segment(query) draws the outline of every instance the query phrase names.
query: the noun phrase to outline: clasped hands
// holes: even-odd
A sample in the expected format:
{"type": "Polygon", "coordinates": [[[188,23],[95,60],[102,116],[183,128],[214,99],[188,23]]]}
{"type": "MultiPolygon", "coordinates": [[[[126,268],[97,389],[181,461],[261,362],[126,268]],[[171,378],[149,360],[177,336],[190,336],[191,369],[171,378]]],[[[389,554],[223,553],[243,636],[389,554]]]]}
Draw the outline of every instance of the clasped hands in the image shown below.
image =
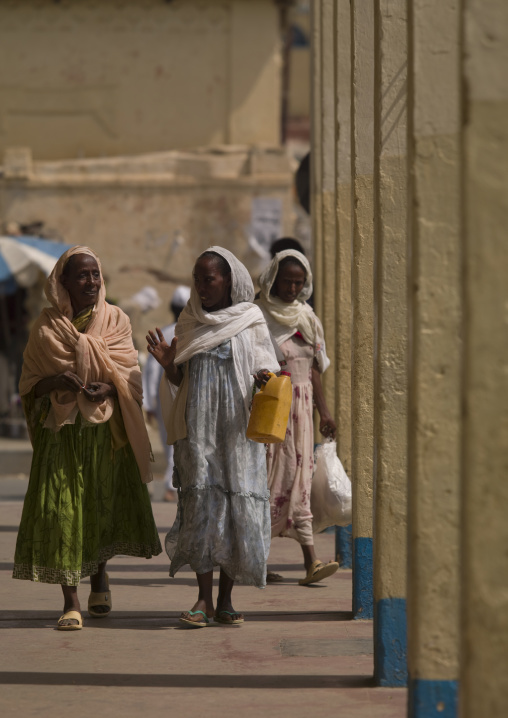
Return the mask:
{"type": "Polygon", "coordinates": [[[116,395],[116,390],[114,385],[104,382],[91,382],[85,385],[82,379],[71,371],[67,371],[55,377],[55,389],[71,391],[75,393],[82,391],[85,398],[92,403],[101,403],[107,398],[116,395]]]}

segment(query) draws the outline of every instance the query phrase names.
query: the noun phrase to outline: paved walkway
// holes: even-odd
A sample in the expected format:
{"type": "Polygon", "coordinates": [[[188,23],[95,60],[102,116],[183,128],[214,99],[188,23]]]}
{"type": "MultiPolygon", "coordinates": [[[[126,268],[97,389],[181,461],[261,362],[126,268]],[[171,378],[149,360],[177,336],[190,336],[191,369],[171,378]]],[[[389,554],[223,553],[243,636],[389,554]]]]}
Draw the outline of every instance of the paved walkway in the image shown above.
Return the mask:
{"type": "MultiPolygon", "coordinates": [[[[182,570],[175,579],[168,578],[168,560],[164,554],[152,560],[117,557],[108,564],[114,607],[111,617],[94,621],[85,614],[85,627],[81,632],[65,633],[53,630],[63,604],[58,586],[11,580],[10,575],[17,527],[26,483],[22,471],[16,472],[4,472],[6,449],[0,465],[0,625],[2,631],[0,667],[0,713],[6,718],[32,716],[57,718],[61,716],[115,718],[161,717],[194,718],[203,715],[224,718],[271,716],[299,718],[332,715],[348,718],[403,718],[406,714],[406,690],[373,687],[372,623],[351,620],[351,571],[341,571],[315,587],[299,587],[297,581],[302,575],[297,545],[289,540],[274,540],[269,567],[284,575],[284,583],[269,586],[266,590],[237,586],[234,595],[235,607],[246,614],[246,622],[241,628],[215,625],[199,630],[181,628],[177,620],[180,612],[191,607],[196,597],[195,579],[190,570],[182,570]]],[[[162,537],[174,519],[176,506],[153,500],[154,515],[162,537]]],[[[334,550],[333,534],[315,537],[320,559],[331,560],[334,550]]],[[[85,607],[89,581],[84,581],[79,595],[85,607]]],[[[154,498],[162,494],[162,482],[154,482],[154,498]]]]}

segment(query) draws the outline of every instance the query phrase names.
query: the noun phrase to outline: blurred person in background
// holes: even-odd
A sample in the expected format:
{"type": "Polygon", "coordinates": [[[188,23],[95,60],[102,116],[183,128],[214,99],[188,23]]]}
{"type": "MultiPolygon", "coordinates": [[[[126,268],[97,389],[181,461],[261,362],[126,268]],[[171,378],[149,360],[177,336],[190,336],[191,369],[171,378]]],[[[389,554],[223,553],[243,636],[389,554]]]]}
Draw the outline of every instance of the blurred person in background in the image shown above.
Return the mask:
{"type": "Polygon", "coordinates": [[[61,585],[64,598],[63,614],[57,622],[58,630],[80,630],[83,624],[77,589],[80,579],[90,576],[91,588],[88,600],[88,614],[95,618],[105,618],[113,607],[105,563],[116,554],[150,558],[162,551],[146,484],[151,480],[150,461],[151,450],[142,411],[142,383],[129,320],[122,310],[105,302],[105,288],[99,258],[88,247],[74,246],[61,256],[46,283],[45,292],[51,306],[43,310],[31,331],[25,351],[20,384],[20,393],[33,447],[32,467],[17,539],[13,573],[14,578],[61,585]]]}
{"type": "Polygon", "coordinates": [[[297,239],[290,237],[284,237],[276,240],[271,244],[270,251],[271,258],[273,259],[277,253],[290,249],[292,249],[299,252],[305,256],[305,252],[301,243],[297,239]]]}
{"type": "MultiPolygon", "coordinates": [[[[143,369],[143,406],[149,423],[155,419],[158,427],[161,442],[166,458],[166,467],[164,477],[165,492],[163,497],[163,501],[176,502],[176,490],[173,486],[173,446],[167,445],[167,434],[162,415],[159,391],[160,382],[163,374],[163,368],[150,353],[143,369]]],[[[175,333],[175,327],[181,312],[190,298],[190,287],[181,285],[176,288],[171,300],[170,309],[174,317],[174,322],[162,328],[162,333],[167,344],[171,346],[175,333]]]]}

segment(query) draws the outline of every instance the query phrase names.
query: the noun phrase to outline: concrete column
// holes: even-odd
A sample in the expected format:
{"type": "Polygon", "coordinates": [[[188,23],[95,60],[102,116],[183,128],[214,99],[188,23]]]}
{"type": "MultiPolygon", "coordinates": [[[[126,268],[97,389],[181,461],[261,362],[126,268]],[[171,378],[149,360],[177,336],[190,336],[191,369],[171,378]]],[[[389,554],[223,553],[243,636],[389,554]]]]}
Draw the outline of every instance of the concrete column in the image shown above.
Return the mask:
{"type": "Polygon", "coordinates": [[[410,189],[409,205],[410,301],[410,349],[408,477],[408,589],[407,604],[408,626],[409,714],[414,718],[450,718],[456,715],[457,684],[459,671],[459,508],[461,352],[461,334],[460,165],[459,107],[460,15],[459,4],[440,0],[410,0],[408,4],[409,34],[408,100],[410,189]]]}
{"type": "Polygon", "coordinates": [[[465,81],[463,150],[464,154],[463,190],[465,261],[464,299],[466,316],[465,320],[464,425],[462,479],[462,647],[459,706],[461,718],[504,718],[508,711],[508,412],[508,245],[507,240],[508,210],[508,5],[505,0],[464,0],[464,76],[465,81]]]}
{"type": "Polygon", "coordinates": [[[323,324],[328,354],[331,364],[322,379],[325,398],[332,413],[335,405],[335,378],[336,286],[336,226],[335,193],[335,126],[336,122],[335,81],[335,59],[334,0],[321,0],[319,4],[321,29],[320,36],[320,54],[321,62],[320,83],[321,159],[321,209],[322,213],[321,236],[314,236],[315,245],[321,244],[320,256],[321,264],[319,271],[317,261],[315,267],[319,274],[319,291],[320,299],[318,313],[323,324]]]}
{"type": "Polygon", "coordinates": [[[351,0],[351,51],[352,74],[351,97],[351,149],[353,206],[352,221],[352,464],[351,475],[353,486],[353,614],[355,618],[373,618],[372,549],[373,448],[373,351],[374,347],[373,264],[374,258],[373,127],[374,71],[374,0],[351,0]]]}
{"type": "MultiPolygon", "coordinates": [[[[337,423],[337,451],[346,471],[351,476],[351,29],[349,0],[337,0],[335,7],[334,29],[335,35],[335,94],[336,108],[335,139],[336,151],[335,192],[336,214],[336,282],[335,303],[336,307],[335,338],[335,419],[337,423]]],[[[342,568],[352,568],[352,527],[336,527],[336,556],[342,568]]]]}
{"type": "MultiPolygon", "coordinates": [[[[311,214],[313,249],[313,258],[314,272],[319,280],[322,263],[322,188],[322,147],[321,98],[321,7],[320,0],[313,0],[311,4],[311,154],[311,214]]],[[[314,281],[314,309],[318,315],[322,316],[323,298],[323,293],[320,281],[314,281]]]]}
{"type": "Polygon", "coordinates": [[[406,0],[375,0],[375,98],[374,102],[375,168],[374,186],[375,208],[375,305],[376,327],[375,338],[374,471],[374,634],[375,681],[378,685],[389,686],[407,685],[406,604],[407,558],[407,358],[408,313],[407,306],[407,186],[408,182],[406,142],[407,130],[407,25],[406,0]]]}

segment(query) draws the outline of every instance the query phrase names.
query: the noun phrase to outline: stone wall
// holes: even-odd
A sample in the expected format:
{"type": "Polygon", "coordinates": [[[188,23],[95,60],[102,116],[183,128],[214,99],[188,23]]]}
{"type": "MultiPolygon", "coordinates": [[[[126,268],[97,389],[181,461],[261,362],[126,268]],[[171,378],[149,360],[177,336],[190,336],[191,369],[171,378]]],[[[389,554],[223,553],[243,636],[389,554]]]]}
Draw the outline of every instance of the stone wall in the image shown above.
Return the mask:
{"type": "Polygon", "coordinates": [[[180,283],[189,284],[195,257],[210,245],[219,244],[233,251],[247,266],[255,278],[266,261],[270,240],[291,231],[293,222],[292,177],[287,156],[280,148],[250,148],[237,146],[190,152],[173,152],[105,159],[34,162],[28,149],[7,151],[0,181],[0,217],[7,222],[29,223],[38,220],[46,227],[55,229],[66,243],[90,245],[100,255],[106,276],[109,296],[123,303],[145,286],[154,286],[162,300],[161,305],[141,319],[135,312],[132,316],[136,339],[142,347],[146,326],[168,323],[167,305],[174,287],[180,283]]]}
{"type": "Polygon", "coordinates": [[[0,156],[9,146],[30,146],[36,159],[60,159],[142,153],[217,144],[278,143],[280,130],[280,43],[277,5],[271,0],[142,0],[62,0],[58,3],[33,0],[0,3],[0,156]]]}

